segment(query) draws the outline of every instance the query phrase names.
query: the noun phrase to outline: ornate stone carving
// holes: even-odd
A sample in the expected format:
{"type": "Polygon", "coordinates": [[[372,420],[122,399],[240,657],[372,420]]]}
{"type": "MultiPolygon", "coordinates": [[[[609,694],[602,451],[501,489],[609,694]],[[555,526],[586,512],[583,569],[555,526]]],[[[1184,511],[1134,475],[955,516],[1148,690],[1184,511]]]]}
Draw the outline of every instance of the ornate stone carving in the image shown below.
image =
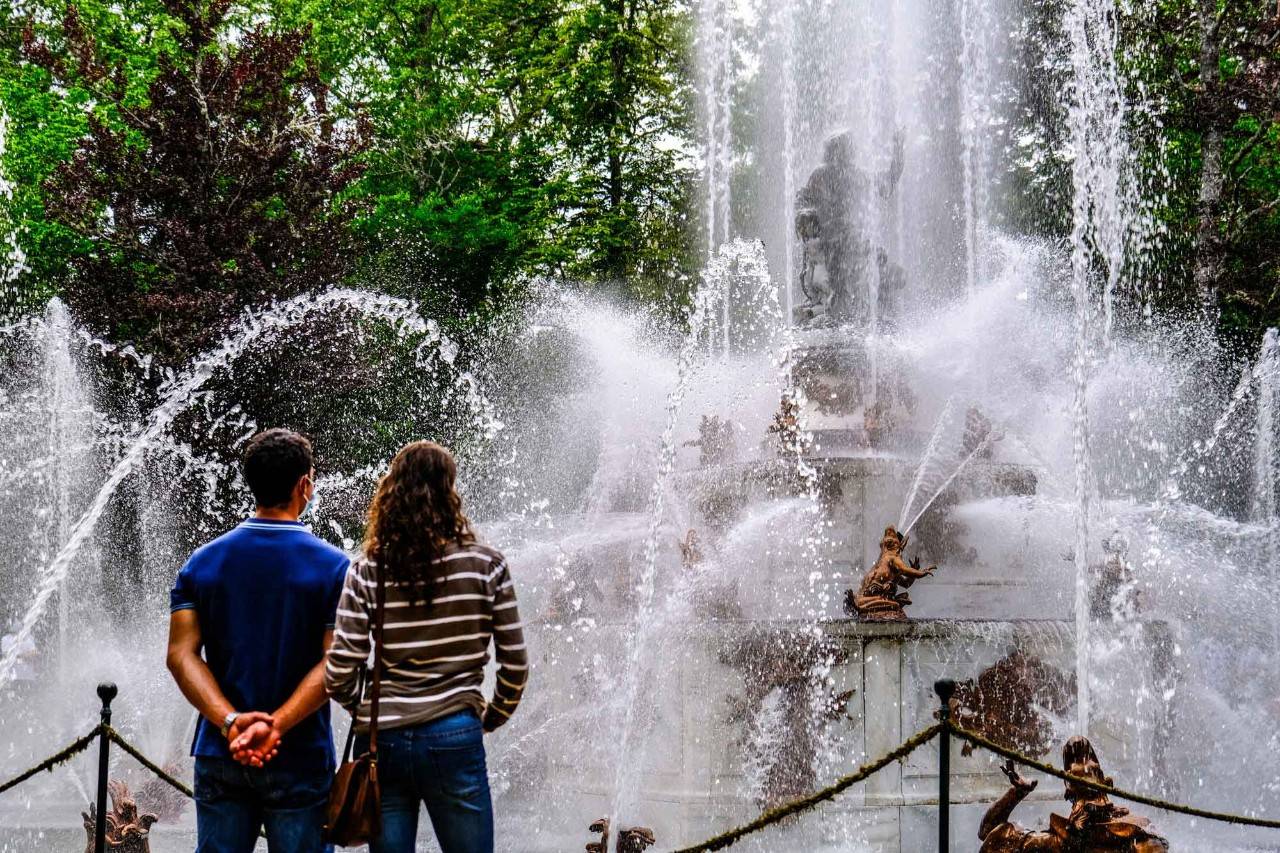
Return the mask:
{"type": "MultiPolygon", "coordinates": [[[[1052,745],[1054,730],[1052,723],[1042,712],[1062,716],[1072,708],[1076,678],[1017,649],[982,672],[977,678],[959,682],[951,703],[952,719],[960,726],[982,735],[1002,745],[1036,757],[1046,754],[1052,745]]],[[[961,754],[970,755],[974,746],[966,742],[961,754]]]]}
{"type": "Polygon", "coordinates": [[[994,433],[991,421],[976,407],[970,407],[966,412],[964,430],[961,443],[963,456],[967,457],[973,455],[981,459],[992,459],[994,443],[1000,441],[1002,436],[994,433]]]}
{"type": "Polygon", "coordinates": [[[918,556],[930,562],[965,565],[972,565],[978,558],[977,549],[963,546],[962,538],[968,531],[966,526],[955,518],[954,508],[960,503],[958,493],[949,488],[937,497],[914,525],[913,530],[916,543],[919,549],[918,556]]]}
{"type": "MultiPolygon", "coordinates": [[[[128,787],[123,781],[113,780],[107,784],[111,800],[111,811],[106,814],[106,845],[108,849],[120,853],[149,853],[149,829],[158,820],[155,814],[148,812],[140,812],[137,804],[131,795],[128,787]]],[[[96,805],[91,803],[88,812],[82,812],[83,824],[87,834],[86,853],[93,853],[96,819],[96,805]]]]}
{"type": "MultiPolygon", "coordinates": [[[[692,601],[695,613],[706,618],[718,620],[730,620],[742,618],[743,612],[739,602],[739,586],[736,580],[729,582],[717,582],[706,574],[693,578],[692,601]]],[[[704,557],[696,531],[692,528],[687,531],[685,538],[679,541],[682,567],[688,572],[694,573],[703,572],[702,565],[704,557]]]]}
{"type": "Polygon", "coordinates": [[[732,463],[737,451],[735,429],[732,421],[713,415],[703,415],[699,422],[699,439],[686,441],[683,446],[700,448],[699,462],[702,467],[732,463]]]}
{"type": "Polygon", "coordinates": [[[1131,564],[1127,560],[1128,542],[1121,534],[1117,533],[1102,542],[1106,556],[1103,562],[1091,567],[1090,611],[1092,618],[1099,620],[1131,621],[1138,616],[1140,599],[1131,564]]]}
{"type": "Polygon", "coordinates": [[[804,453],[809,449],[811,442],[801,427],[800,419],[802,411],[800,403],[792,393],[788,392],[782,395],[779,409],[775,414],[773,422],[768,429],[768,434],[776,436],[778,451],[784,454],[804,453]]]}
{"type": "Polygon", "coordinates": [[[766,809],[811,792],[817,781],[816,761],[823,729],[832,722],[846,716],[846,706],[854,691],[838,692],[831,688],[826,673],[829,668],[847,661],[847,652],[832,640],[805,632],[756,628],[728,644],[719,655],[722,663],[742,672],[744,692],[730,699],[729,722],[743,724],[741,743],[764,773],[757,804],[766,809]],[[765,741],[771,743],[767,754],[753,754],[765,741]],[[764,728],[771,723],[781,727],[766,738],[764,728]]]}

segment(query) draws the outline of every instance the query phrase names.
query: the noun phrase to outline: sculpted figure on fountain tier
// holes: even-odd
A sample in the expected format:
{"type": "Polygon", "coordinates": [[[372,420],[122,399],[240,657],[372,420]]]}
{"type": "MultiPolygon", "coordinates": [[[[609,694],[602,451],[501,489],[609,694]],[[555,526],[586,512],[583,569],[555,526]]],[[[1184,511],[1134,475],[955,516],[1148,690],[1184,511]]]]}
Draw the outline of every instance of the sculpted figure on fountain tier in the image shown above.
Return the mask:
{"type": "Polygon", "coordinates": [[[700,420],[698,439],[684,442],[685,447],[698,447],[700,451],[699,465],[703,467],[725,464],[733,461],[737,450],[734,424],[731,420],[714,415],[703,415],[700,420]]]}
{"type": "Polygon", "coordinates": [[[1090,610],[1092,618],[1099,620],[1118,621],[1131,621],[1139,615],[1139,595],[1131,564],[1127,560],[1128,542],[1121,534],[1117,533],[1102,542],[1106,557],[1103,563],[1091,567],[1092,583],[1090,598],[1090,610]]]}
{"type": "Polygon", "coordinates": [[[801,403],[793,393],[785,392],[782,396],[779,410],[775,414],[773,422],[768,429],[768,433],[777,437],[776,449],[783,454],[805,453],[811,448],[811,439],[802,428],[801,422],[802,408],[801,403]]]}
{"type": "Polygon", "coordinates": [[[796,230],[803,249],[799,284],[806,301],[796,308],[795,319],[800,324],[825,325],[854,321],[865,323],[869,317],[867,278],[875,272],[880,282],[881,305],[891,311],[902,283],[902,272],[882,248],[874,245],[870,217],[874,205],[882,205],[892,197],[904,167],[904,147],[902,133],[895,134],[891,162],[886,170],[873,176],[857,166],[854,140],[848,130],[834,135],[825,142],[822,163],[814,170],[797,196],[796,230]]]}
{"type": "MultiPolygon", "coordinates": [[[[978,834],[982,844],[979,853],[1168,853],[1168,841],[1152,832],[1148,819],[1132,815],[1127,808],[1114,805],[1105,794],[1076,783],[1066,782],[1064,797],[1071,805],[1070,816],[1051,815],[1048,831],[1026,830],[1009,820],[1013,809],[1036,788],[1038,783],[1023,778],[1010,760],[1002,768],[1012,787],[988,810],[981,823],[978,834]]],[[[1063,769],[1071,775],[1111,785],[1112,780],[1104,775],[1095,752],[1087,738],[1077,736],[1068,740],[1063,749],[1063,769]]]]}
{"type": "MultiPolygon", "coordinates": [[[[617,842],[616,853],[641,853],[657,842],[653,831],[645,827],[634,827],[622,830],[617,842]]],[[[609,853],[610,821],[608,817],[602,817],[590,825],[588,832],[600,833],[600,840],[588,843],[585,848],[588,853],[609,853]]]]}
{"type": "Polygon", "coordinates": [[[909,596],[904,590],[921,578],[932,576],[937,567],[920,568],[918,558],[908,563],[902,557],[908,537],[891,526],[885,529],[880,545],[880,555],[875,564],[865,575],[857,592],[850,590],[846,593],[845,611],[865,621],[890,622],[908,621],[904,608],[911,603],[909,596]]]}
{"type": "MultiPolygon", "coordinates": [[[[106,847],[116,853],[149,853],[149,830],[157,819],[155,814],[140,810],[126,783],[113,779],[107,784],[112,807],[106,814],[106,847]]],[[[86,853],[93,853],[96,823],[95,816],[97,805],[91,803],[89,812],[82,812],[83,824],[87,834],[86,853]]]]}

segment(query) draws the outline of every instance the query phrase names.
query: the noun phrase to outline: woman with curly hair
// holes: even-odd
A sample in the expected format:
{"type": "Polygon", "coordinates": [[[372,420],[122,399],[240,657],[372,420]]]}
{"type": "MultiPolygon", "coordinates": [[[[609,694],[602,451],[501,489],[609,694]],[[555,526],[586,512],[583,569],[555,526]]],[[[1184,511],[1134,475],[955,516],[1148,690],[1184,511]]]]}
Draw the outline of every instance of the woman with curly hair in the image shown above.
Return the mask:
{"type": "Polygon", "coordinates": [[[325,684],[331,695],[354,715],[358,755],[369,748],[370,699],[360,695],[359,674],[373,647],[378,582],[383,580],[385,598],[377,743],[382,810],[382,836],[369,846],[374,853],[414,851],[420,804],[424,802],[443,853],[487,853],[493,850],[493,816],[482,735],[505,723],[517,706],[527,679],[528,661],[512,580],[502,553],[478,543],[456,490],[456,463],[448,450],[434,443],[420,440],[401,449],[379,484],[370,508],[362,558],[352,563],[338,607],[334,638],[326,663],[325,684]],[[492,702],[486,702],[480,689],[493,641],[498,673],[492,702]]]}

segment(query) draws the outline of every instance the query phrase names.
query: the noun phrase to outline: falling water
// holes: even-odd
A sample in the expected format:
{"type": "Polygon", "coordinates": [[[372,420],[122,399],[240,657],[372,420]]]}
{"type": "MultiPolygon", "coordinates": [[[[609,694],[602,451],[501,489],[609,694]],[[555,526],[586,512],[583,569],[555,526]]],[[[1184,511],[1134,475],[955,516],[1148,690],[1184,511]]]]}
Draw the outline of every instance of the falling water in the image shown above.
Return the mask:
{"type": "MultiPolygon", "coordinates": [[[[40,396],[48,401],[48,455],[53,460],[50,481],[51,503],[54,517],[52,551],[62,548],[70,539],[72,519],[71,495],[73,478],[82,476],[86,461],[83,445],[86,439],[88,407],[84,399],[79,375],[70,350],[72,324],[65,305],[57,298],[51,300],[46,312],[42,379],[48,390],[40,396]]],[[[67,635],[71,621],[69,592],[67,578],[63,576],[57,588],[58,602],[57,632],[60,665],[67,661],[67,635]]]]}
{"type": "Polygon", "coordinates": [[[1277,386],[1280,382],[1280,341],[1277,329],[1271,328],[1265,332],[1255,371],[1258,386],[1257,421],[1254,454],[1254,479],[1253,513],[1254,520],[1273,526],[1277,519],[1276,470],[1276,414],[1275,410],[1277,386]]]}
{"type": "Polygon", "coordinates": [[[937,419],[933,430],[922,454],[910,487],[907,492],[896,527],[901,532],[905,532],[910,528],[907,524],[914,500],[922,488],[931,464],[940,457],[945,433],[950,426],[953,410],[954,398],[948,398],[937,419]]]}
{"type": "Polygon", "coordinates": [[[705,182],[704,219],[707,230],[707,253],[709,257],[730,237],[731,184],[732,96],[733,81],[731,0],[703,0],[699,8],[700,24],[699,54],[705,131],[704,164],[705,182]]]}
{"type": "MultiPolygon", "coordinates": [[[[1280,380],[1280,343],[1276,327],[1266,330],[1255,371],[1258,385],[1256,430],[1254,452],[1254,483],[1252,512],[1254,520],[1264,525],[1266,529],[1263,553],[1269,572],[1269,584],[1272,589],[1280,588],[1280,552],[1278,540],[1280,536],[1280,515],[1277,511],[1276,393],[1280,380]]],[[[1280,609],[1273,616],[1273,655],[1277,659],[1275,665],[1280,668],[1280,609]]]]}
{"type": "MultiPolygon", "coordinates": [[[[110,471],[89,506],[69,530],[66,539],[49,565],[41,572],[37,590],[18,629],[11,650],[0,659],[0,686],[12,679],[19,652],[31,636],[49,600],[62,585],[72,563],[86,543],[118,487],[130,475],[176,417],[191,403],[197,391],[219,371],[227,368],[256,340],[299,324],[318,313],[346,308],[392,323],[400,333],[425,336],[417,351],[419,366],[433,373],[436,365],[452,365],[457,349],[432,320],[423,320],[412,303],[389,296],[335,288],[316,296],[306,294],[258,312],[247,311],[236,326],[237,330],[212,349],[196,359],[190,369],[163,389],[161,403],[150,413],[146,423],[110,471]]],[[[500,428],[475,382],[468,374],[461,374],[451,389],[470,409],[486,434],[500,428]]]]}
{"type": "Polygon", "coordinates": [[[1100,263],[1103,273],[1102,301],[1104,337],[1109,338],[1113,323],[1113,298],[1126,266],[1126,240],[1132,226],[1132,159],[1127,136],[1128,107],[1124,93],[1124,79],[1119,69],[1117,14],[1115,0],[1074,0],[1064,15],[1072,73],[1068,97],[1068,126],[1073,154],[1072,168],[1073,190],[1071,246],[1072,295],[1075,303],[1075,342],[1071,370],[1074,391],[1072,410],[1077,519],[1075,544],[1078,707],[1080,731],[1087,732],[1090,712],[1089,650],[1089,522],[1091,481],[1088,394],[1090,358],[1091,279],[1094,262],[1100,263]]]}
{"type": "Polygon", "coordinates": [[[966,284],[969,296],[974,293],[981,273],[979,239],[986,229],[989,179],[987,166],[989,155],[992,110],[989,100],[991,89],[991,0],[961,0],[959,12],[962,43],[960,91],[961,111],[960,124],[961,156],[963,176],[966,284]]]}
{"type": "Polygon", "coordinates": [[[610,815],[623,817],[629,764],[627,758],[635,748],[635,711],[641,688],[641,657],[651,645],[651,616],[662,527],[666,511],[667,481],[674,468],[677,448],[676,429],[697,357],[701,332],[708,328],[710,308],[721,292],[729,287],[727,276],[716,277],[708,273],[695,293],[687,321],[688,332],[678,355],[676,383],[667,396],[665,426],[659,440],[657,469],[650,493],[648,512],[649,524],[639,579],[635,586],[637,599],[633,635],[629,641],[628,656],[622,676],[625,695],[623,724],[616,743],[614,798],[610,815]]]}
{"type": "Polygon", "coordinates": [[[792,281],[797,272],[796,259],[796,231],[794,224],[796,214],[797,124],[797,86],[795,62],[795,29],[798,0],[785,0],[779,6],[777,27],[782,48],[782,128],[784,253],[779,288],[783,294],[782,305],[784,323],[791,324],[794,318],[792,281]]]}

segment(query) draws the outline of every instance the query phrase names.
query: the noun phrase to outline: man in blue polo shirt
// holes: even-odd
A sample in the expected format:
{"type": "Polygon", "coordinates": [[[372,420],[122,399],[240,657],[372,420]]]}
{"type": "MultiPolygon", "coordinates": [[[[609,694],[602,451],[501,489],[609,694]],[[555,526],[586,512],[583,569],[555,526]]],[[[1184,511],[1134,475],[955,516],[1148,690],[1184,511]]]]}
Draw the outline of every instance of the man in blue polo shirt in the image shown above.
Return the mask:
{"type": "Polygon", "coordinates": [[[322,669],[349,560],[344,553],[314,536],[299,520],[314,496],[314,475],[311,442],[296,433],[275,428],[256,435],[246,447],[242,472],[258,506],[254,515],[229,532],[197,550],[180,571],[172,591],[168,666],[183,694],[201,714],[193,745],[199,853],[251,852],[263,827],[272,853],[316,853],[327,849],[322,836],[326,805],[335,759],[322,669]]]}

